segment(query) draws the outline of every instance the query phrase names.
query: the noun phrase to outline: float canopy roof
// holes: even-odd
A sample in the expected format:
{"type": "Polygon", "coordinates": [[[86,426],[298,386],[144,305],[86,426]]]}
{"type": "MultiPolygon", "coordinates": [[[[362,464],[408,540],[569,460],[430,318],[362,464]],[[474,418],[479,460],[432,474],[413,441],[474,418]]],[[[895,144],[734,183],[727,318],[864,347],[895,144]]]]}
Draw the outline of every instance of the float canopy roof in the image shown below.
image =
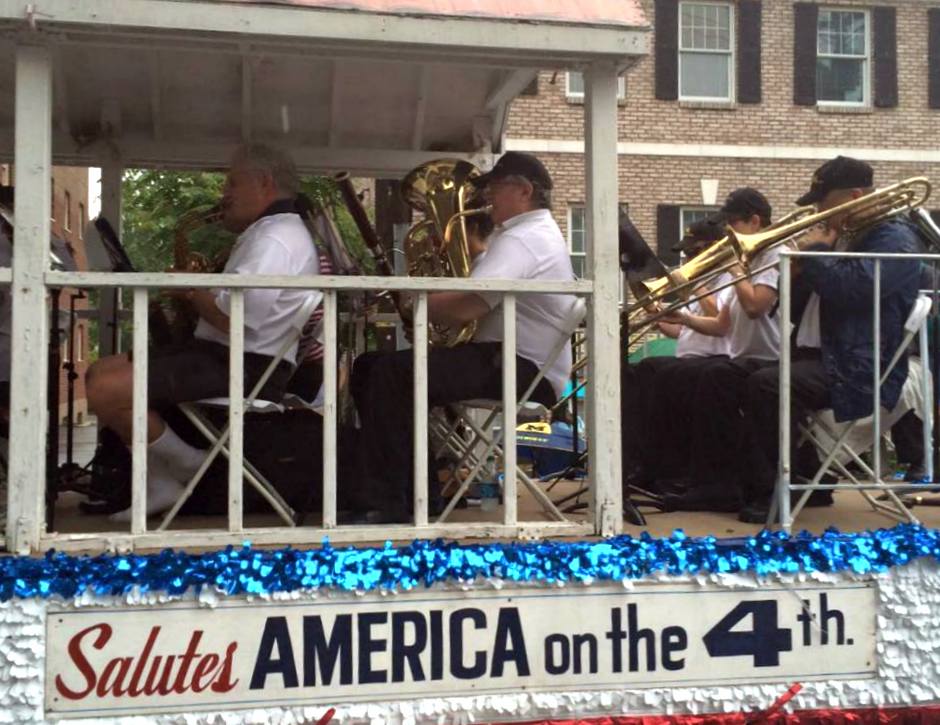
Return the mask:
{"type": "Polygon", "coordinates": [[[245,138],[288,147],[304,170],[348,169],[359,174],[395,175],[431,158],[446,155],[485,155],[500,152],[509,102],[530,84],[539,69],[579,69],[599,60],[624,70],[647,51],[647,24],[637,0],[252,0],[43,0],[30,4],[17,0],[0,1],[0,160],[12,160],[15,56],[17,43],[49,43],[54,53],[53,157],[56,164],[99,165],[116,155],[126,167],[216,168],[224,165],[234,145],[245,138]]]}

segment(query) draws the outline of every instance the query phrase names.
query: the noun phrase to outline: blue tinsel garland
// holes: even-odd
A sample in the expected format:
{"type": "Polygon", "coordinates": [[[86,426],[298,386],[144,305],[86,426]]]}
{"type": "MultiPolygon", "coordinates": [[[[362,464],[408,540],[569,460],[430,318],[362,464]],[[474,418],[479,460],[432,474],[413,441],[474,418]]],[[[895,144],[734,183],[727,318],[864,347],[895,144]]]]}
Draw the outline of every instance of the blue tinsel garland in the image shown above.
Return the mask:
{"type": "Polygon", "coordinates": [[[416,541],[404,547],[360,548],[334,548],[327,543],[315,549],[253,550],[249,545],[203,554],[169,550],[151,555],[76,557],[50,551],[44,558],[0,557],[0,599],[60,596],[68,599],[89,590],[99,595],[121,595],[137,587],[144,592],[182,593],[191,588],[211,587],[228,594],[258,594],[322,588],[345,590],[407,590],[440,582],[495,578],[511,582],[581,582],[641,579],[659,572],[675,575],[705,573],[753,573],[759,576],[800,572],[880,572],[925,556],[940,562],[940,531],[907,524],[890,529],[847,535],[832,528],[820,536],[804,533],[794,536],[766,531],[745,539],[688,538],[680,531],[665,539],[624,536],[598,542],[546,542],[470,545],[439,541],[416,541]]]}

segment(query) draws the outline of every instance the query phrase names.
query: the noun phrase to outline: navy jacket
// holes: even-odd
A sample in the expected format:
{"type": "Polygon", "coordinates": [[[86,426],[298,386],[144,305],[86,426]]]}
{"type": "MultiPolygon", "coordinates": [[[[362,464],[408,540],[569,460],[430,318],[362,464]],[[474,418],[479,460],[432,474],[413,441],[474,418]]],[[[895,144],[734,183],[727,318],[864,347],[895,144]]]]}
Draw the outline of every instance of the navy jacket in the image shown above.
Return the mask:
{"type": "MultiPolygon", "coordinates": [[[[870,415],[873,409],[874,343],[873,317],[875,261],[870,259],[802,258],[800,277],[820,298],[820,324],[822,361],[832,383],[831,394],[833,411],[837,421],[853,420],[870,415]]],[[[903,339],[905,322],[917,295],[920,272],[920,261],[913,258],[909,260],[881,260],[881,338],[880,345],[882,374],[903,339]]],[[[916,253],[919,249],[919,238],[915,227],[905,219],[894,219],[876,225],[855,238],[846,251],[881,253],[916,253]]],[[[906,354],[898,363],[881,388],[881,405],[890,410],[897,403],[908,372],[906,354]]]]}

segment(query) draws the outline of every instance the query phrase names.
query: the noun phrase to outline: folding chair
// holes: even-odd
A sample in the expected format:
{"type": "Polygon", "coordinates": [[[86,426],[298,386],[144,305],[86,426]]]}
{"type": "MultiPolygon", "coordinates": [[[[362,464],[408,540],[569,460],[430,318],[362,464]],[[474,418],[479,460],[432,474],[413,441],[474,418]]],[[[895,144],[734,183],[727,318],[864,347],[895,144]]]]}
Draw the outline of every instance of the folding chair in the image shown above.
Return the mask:
{"type": "MultiPolygon", "coordinates": [[[[845,484],[821,484],[823,477],[828,474],[847,479],[875,510],[918,524],[917,519],[897,494],[895,490],[910,490],[910,484],[889,484],[881,482],[881,472],[873,470],[860,456],[875,444],[870,435],[856,441],[852,435],[859,427],[873,422],[873,416],[837,425],[831,410],[814,411],[798,425],[802,441],[811,443],[823,459],[812,480],[805,484],[794,484],[778,480],[778,488],[771,505],[767,523],[772,523],[777,516],[780,500],[779,486],[785,487],[784,495],[789,496],[792,491],[800,491],[800,497],[790,512],[790,521],[780,523],[788,528],[802,510],[813,491],[851,487],[845,484]],[[868,490],[883,490],[890,505],[877,501],[868,490]],[[864,482],[849,469],[851,463],[855,464],[869,480],[864,482]]],[[[925,386],[929,387],[929,366],[927,358],[926,322],[932,306],[930,297],[918,296],[904,325],[905,335],[879,380],[884,383],[916,336],[920,335],[925,374],[922,378],[925,386]]],[[[901,401],[890,411],[878,411],[882,435],[910,409],[901,401]]]]}
{"type": "MultiPolygon", "coordinates": [[[[445,521],[473,482],[478,479],[489,459],[502,457],[503,427],[501,423],[503,408],[501,400],[466,400],[449,407],[454,419],[449,422],[440,411],[435,411],[431,418],[431,431],[442,441],[435,454],[439,456],[446,450],[457,456],[456,473],[469,465],[470,471],[437,519],[438,524],[445,521]],[[481,426],[474,419],[473,411],[483,411],[486,416],[481,426]],[[469,441],[461,435],[461,427],[470,431],[469,441]]],[[[517,417],[524,409],[529,414],[548,416],[549,409],[529,399],[583,320],[587,309],[583,299],[577,297],[558,329],[558,337],[546,361],[517,403],[517,417]]],[[[558,522],[567,520],[537,483],[516,466],[516,477],[531,493],[545,512],[558,522]]]]}
{"type": "MultiPolygon", "coordinates": [[[[227,410],[231,400],[226,397],[216,397],[180,404],[179,408],[211,445],[208,452],[198,469],[187,483],[173,507],[167,512],[157,530],[162,531],[166,529],[189,497],[212,463],[220,453],[230,459],[228,443],[230,429],[228,419],[221,430],[212,423],[207,414],[211,410],[227,410]]],[[[318,301],[317,295],[310,295],[293,316],[288,335],[244,401],[244,416],[282,413],[286,410],[283,401],[274,402],[258,399],[258,395],[288,351],[298,340],[318,301]]],[[[243,477],[270,504],[273,509],[288,526],[296,526],[298,516],[278,492],[274,485],[263,476],[260,471],[247,460],[243,460],[243,477]]]]}

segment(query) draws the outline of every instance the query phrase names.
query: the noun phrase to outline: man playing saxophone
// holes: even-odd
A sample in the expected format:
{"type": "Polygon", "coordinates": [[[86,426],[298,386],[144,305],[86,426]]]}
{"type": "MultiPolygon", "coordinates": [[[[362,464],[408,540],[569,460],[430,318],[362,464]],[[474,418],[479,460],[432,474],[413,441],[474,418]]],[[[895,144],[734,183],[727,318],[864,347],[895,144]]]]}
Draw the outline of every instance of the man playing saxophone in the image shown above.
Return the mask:
{"type": "MultiPolygon", "coordinates": [[[[391,353],[370,353],[357,359],[351,383],[361,422],[361,463],[357,511],[351,520],[378,522],[403,522],[411,519],[413,455],[413,352],[408,350],[391,353]]],[[[574,278],[566,242],[550,211],[551,176],[539,160],[527,154],[508,152],[499,159],[492,171],[472,180],[485,197],[495,229],[489,238],[487,249],[472,266],[472,279],[533,279],[567,281],[574,278]]],[[[473,398],[498,399],[502,394],[502,297],[499,293],[442,292],[428,295],[429,321],[455,328],[478,322],[472,342],[451,347],[433,347],[428,352],[428,400],[431,407],[473,398]]],[[[530,294],[517,298],[517,391],[525,391],[547,360],[561,325],[574,301],[571,295],[530,294]]],[[[533,392],[532,400],[551,406],[563,390],[571,365],[570,345],[563,352],[533,392]]],[[[429,495],[431,512],[441,504],[433,489],[429,495]]]]}
{"type": "MultiPolygon", "coordinates": [[[[148,373],[148,449],[147,514],[155,514],[170,507],[203,461],[206,452],[188,445],[169,428],[157,411],[178,403],[228,394],[230,291],[195,289],[178,293],[192,304],[199,316],[194,339],[186,344],[150,350],[148,373]]],[[[240,148],[233,157],[226,180],[222,204],[223,226],[239,235],[223,271],[229,274],[309,275],[318,273],[318,256],[312,238],[295,209],[294,200],[300,183],[292,161],[279,151],[255,143],[240,148]]],[[[312,292],[302,290],[250,289],[244,290],[244,390],[253,387],[291,331],[290,321],[312,292]]],[[[128,444],[132,429],[133,366],[129,355],[116,355],[100,359],[87,371],[86,382],[88,402],[102,426],[110,427],[128,444]]],[[[294,367],[296,345],[274,371],[259,397],[279,401],[294,367]]],[[[129,510],[114,515],[114,520],[129,521],[129,510]]]]}

